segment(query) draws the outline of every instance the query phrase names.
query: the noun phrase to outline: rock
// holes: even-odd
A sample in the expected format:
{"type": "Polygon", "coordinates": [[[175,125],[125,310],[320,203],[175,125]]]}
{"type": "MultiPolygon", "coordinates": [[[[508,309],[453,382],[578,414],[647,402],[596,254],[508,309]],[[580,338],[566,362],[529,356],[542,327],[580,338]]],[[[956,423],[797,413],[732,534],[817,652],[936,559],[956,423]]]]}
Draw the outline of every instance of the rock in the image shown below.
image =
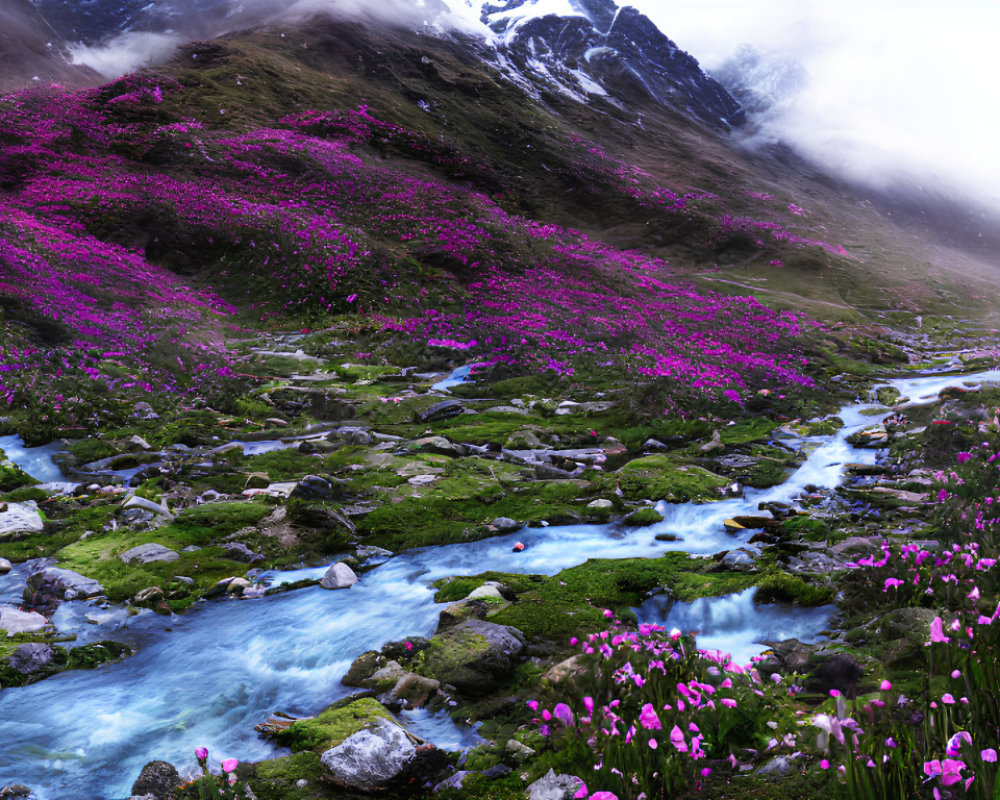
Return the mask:
{"type": "Polygon", "coordinates": [[[577,654],[566,659],[554,665],[544,674],[543,679],[555,684],[561,683],[567,680],[573,680],[587,673],[588,668],[584,661],[582,654],[577,654]]]}
{"type": "Polygon", "coordinates": [[[730,533],[738,533],[738,532],[746,529],[746,527],[733,519],[727,519],[723,521],[723,525],[726,531],[730,533]]]}
{"type": "Polygon", "coordinates": [[[605,499],[595,499],[587,504],[587,508],[602,510],[608,510],[613,508],[614,504],[611,500],[605,499]]]}
{"type": "Polygon", "coordinates": [[[355,426],[342,426],[328,434],[327,439],[330,441],[341,441],[349,445],[368,447],[374,444],[374,437],[366,429],[355,426]]]}
{"type": "Polygon", "coordinates": [[[10,784],[0,788],[0,800],[35,800],[35,796],[32,792],[30,788],[21,784],[10,784]]]}
{"type": "Polygon", "coordinates": [[[779,529],[780,523],[771,517],[748,515],[740,515],[733,517],[733,521],[744,528],[753,529],[779,529]]]}
{"type": "Polygon", "coordinates": [[[399,678],[389,695],[389,701],[404,701],[412,707],[421,707],[426,704],[429,698],[437,694],[440,688],[440,682],[411,672],[407,672],[399,678]]]}
{"type": "Polygon", "coordinates": [[[509,676],[517,658],[525,648],[525,636],[514,627],[500,625],[476,619],[468,619],[434,637],[429,648],[424,652],[426,672],[445,684],[450,684],[458,690],[469,694],[480,695],[490,692],[497,682],[509,676]]]}
{"type": "Polygon", "coordinates": [[[55,655],[55,650],[51,645],[40,643],[26,643],[17,646],[9,657],[9,666],[16,671],[25,674],[34,674],[45,670],[52,662],[55,655]]]}
{"type": "Polygon", "coordinates": [[[463,784],[465,777],[473,773],[468,770],[460,770],[434,786],[432,793],[436,794],[446,790],[462,790],[463,784]]]}
{"type": "Polygon", "coordinates": [[[380,662],[380,654],[376,651],[366,651],[357,657],[341,681],[345,686],[356,687],[361,687],[365,686],[367,681],[374,673],[377,669],[380,662]]]}
{"type": "Polygon", "coordinates": [[[476,600],[463,600],[448,605],[440,611],[437,627],[435,633],[439,634],[471,618],[485,619],[490,610],[489,604],[476,600]]]}
{"type": "Polygon", "coordinates": [[[23,611],[11,605],[0,605],[0,630],[6,631],[7,635],[35,632],[43,629],[50,624],[46,617],[36,612],[28,611],[23,611]]]}
{"type": "Polygon", "coordinates": [[[253,472],[248,474],[244,487],[245,490],[250,489],[267,489],[270,485],[270,480],[268,474],[265,472],[253,472]]]}
{"type": "Polygon", "coordinates": [[[654,438],[649,438],[642,445],[643,450],[648,451],[660,451],[669,449],[667,445],[660,441],[654,438]]]}
{"type": "Polygon", "coordinates": [[[732,550],[727,552],[720,562],[720,566],[731,571],[744,572],[750,572],[756,569],[755,561],[752,555],[744,550],[732,550]]]}
{"type": "Polygon", "coordinates": [[[290,423],[286,420],[282,418],[274,417],[270,417],[263,420],[268,424],[275,427],[288,427],[290,423]]]}
{"type": "Polygon", "coordinates": [[[509,436],[505,443],[506,448],[512,450],[534,450],[543,448],[543,444],[538,437],[536,432],[530,429],[522,429],[514,432],[509,436]]]}
{"type": "Polygon", "coordinates": [[[0,575],[6,575],[11,571],[13,567],[12,562],[5,558],[0,557],[0,575]]]}
{"type": "Polygon", "coordinates": [[[528,415],[529,411],[525,408],[511,405],[501,405],[499,406],[495,406],[485,409],[485,413],[510,414],[514,414],[524,416],[528,415]]]}
{"type": "Polygon", "coordinates": [[[173,800],[176,796],[176,791],[181,784],[181,780],[177,770],[169,763],[162,761],[151,761],[143,767],[131,790],[133,795],[151,795],[158,800],[173,800]]]}
{"type": "Polygon", "coordinates": [[[429,436],[415,440],[409,444],[409,449],[416,451],[425,452],[454,457],[460,457],[466,454],[463,447],[452,442],[443,436],[429,436]]]}
{"type": "Polygon", "coordinates": [[[449,418],[463,413],[463,405],[459,400],[451,398],[431,405],[418,415],[421,422],[425,422],[449,418]]]}
{"type": "Polygon", "coordinates": [[[342,562],[337,562],[330,567],[320,581],[320,586],[326,589],[339,589],[348,588],[357,583],[359,579],[352,569],[346,564],[342,562]]]}
{"type": "Polygon", "coordinates": [[[733,455],[722,456],[715,459],[715,463],[721,471],[728,471],[743,470],[751,468],[757,465],[761,459],[749,456],[738,454],[733,455]]]}
{"type": "Polygon", "coordinates": [[[325,751],[320,761],[334,783],[344,788],[361,790],[369,792],[384,788],[402,776],[417,756],[417,748],[403,729],[397,724],[385,719],[378,719],[369,727],[353,734],[338,745],[325,751]]]}
{"type": "Polygon", "coordinates": [[[152,446],[143,438],[137,435],[134,435],[126,440],[126,444],[145,451],[151,450],[152,446]]]}
{"type": "Polygon", "coordinates": [[[408,484],[414,486],[426,486],[438,480],[436,475],[425,474],[411,477],[407,481],[408,484]]]}
{"type": "Polygon", "coordinates": [[[372,545],[361,545],[356,550],[356,556],[359,561],[363,561],[368,566],[378,565],[393,557],[393,552],[384,548],[372,545]]]}
{"type": "Polygon", "coordinates": [[[291,492],[290,497],[300,499],[308,502],[319,501],[330,501],[335,499],[335,494],[331,482],[324,478],[314,475],[307,475],[300,479],[296,486],[291,492]]]}
{"type": "Polygon", "coordinates": [[[50,594],[61,600],[69,600],[89,597],[104,594],[104,587],[97,581],[70,570],[56,567],[49,567],[31,575],[27,580],[24,597],[26,603],[33,604],[35,600],[35,595],[50,594]]]}
{"type": "Polygon", "coordinates": [[[233,577],[229,582],[226,588],[226,594],[240,596],[244,594],[252,585],[250,581],[245,578],[237,577],[233,577]]]}
{"type": "Polygon", "coordinates": [[[151,512],[155,515],[162,516],[170,520],[175,518],[173,514],[165,505],[159,504],[137,495],[133,495],[124,502],[121,507],[122,510],[135,509],[140,509],[151,512]]]}
{"type": "Polygon", "coordinates": [[[523,527],[522,523],[507,517],[501,517],[493,519],[489,524],[501,533],[509,533],[518,531],[523,527]]]}
{"type": "Polygon", "coordinates": [[[551,768],[548,773],[528,786],[527,793],[529,800],[571,800],[584,782],[576,776],[556,774],[551,768]]]}
{"type": "Polygon", "coordinates": [[[262,561],[266,558],[260,553],[256,553],[251,550],[244,544],[240,542],[229,542],[224,545],[224,551],[225,557],[246,563],[254,563],[262,561]]]}
{"type": "Polygon", "coordinates": [[[162,588],[157,586],[152,586],[139,591],[135,596],[133,600],[134,605],[153,608],[164,600],[164,593],[162,588]]]}
{"type": "Polygon", "coordinates": [[[611,401],[577,402],[567,400],[559,403],[555,410],[555,414],[561,416],[582,413],[601,413],[614,407],[615,403],[611,401]]]}
{"type": "Polygon", "coordinates": [[[792,757],[785,755],[778,755],[760,767],[757,771],[758,774],[780,776],[789,774],[797,768],[793,761],[792,757]]]}
{"type": "Polygon", "coordinates": [[[720,432],[717,428],[713,432],[711,441],[699,447],[700,452],[712,452],[712,451],[725,449],[725,446],[722,441],[720,432]]]}
{"type": "Polygon", "coordinates": [[[504,750],[505,754],[518,764],[522,763],[526,761],[536,754],[535,750],[514,739],[509,739],[505,745],[504,750]]]}
{"type": "Polygon", "coordinates": [[[466,600],[502,601],[505,600],[499,590],[495,585],[487,584],[483,584],[475,589],[467,595],[466,600]]]}
{"type": "Polygon", "coordinates": [[[863,675],[863,670],[855,657],[846,653],[837,653],[828,657],[809,674],[804,683],[806,691],[819,693],[824,695],[828,694],[830,689],[836,689],[848,696],[853,696],[857,684],[863,675]]]}
{"type": "Polygon", "coordinates": [[[138,563],[142,565],[155,562],[170,562],[178,560],[180,557],[178,553],[158,543],[147,543],[127,550],[120,555],[120,560],[126,564],[138,563]]]}
{"type": "Polygon", "coordinates": [[[133,416],[143,419],[151,420],[160,418],[159,416],[150,404],[144,401],[139,401],[133,407],[133,416]]]}
{"type": "Polygon", "coordinates": [[[24,534],[41,532],[44,528],[44,522],[38,511],[37,503],[33,500],[21,503],[6,503],[4,510],[0,511],[0,538],[24,534]]]}

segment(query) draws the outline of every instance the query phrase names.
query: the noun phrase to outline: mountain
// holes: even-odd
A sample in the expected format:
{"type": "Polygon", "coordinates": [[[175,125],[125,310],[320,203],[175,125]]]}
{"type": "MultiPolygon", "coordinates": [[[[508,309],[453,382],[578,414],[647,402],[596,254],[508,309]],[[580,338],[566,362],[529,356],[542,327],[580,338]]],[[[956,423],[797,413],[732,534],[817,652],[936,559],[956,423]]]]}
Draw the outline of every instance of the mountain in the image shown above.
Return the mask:
{"type": "Polygon", "coordinates": [[[59,83],[70,87],[83,85],[96,80],[96,74],[86,68],[72,65],[65,54],[65,43],[63,39],[29,0],[7,0],[0,10],[0,91],[17,90],[33,84],[59,83]]]}

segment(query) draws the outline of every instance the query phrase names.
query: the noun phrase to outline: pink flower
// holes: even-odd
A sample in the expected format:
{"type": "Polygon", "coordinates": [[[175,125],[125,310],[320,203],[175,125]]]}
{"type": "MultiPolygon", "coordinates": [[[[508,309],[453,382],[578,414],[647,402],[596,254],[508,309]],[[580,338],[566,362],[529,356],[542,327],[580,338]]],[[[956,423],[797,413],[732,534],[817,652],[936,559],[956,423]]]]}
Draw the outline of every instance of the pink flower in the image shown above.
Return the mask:
{"type": "Polygon", "coordinates": [[[200,761],[205,761],[208,756],[208,752],[207,748],[203,747],[198,747],[195,751],[196,758],[200,761]]]}
{"type": "Polygon", "coordinates": [[[997,761],[997,751],[992,748],[988,748],[981,751],[981,757],[983,761],[994,763],[997,761]]]}
{"type": "Polygon", "coordinates": [[[966,766],[964,762],[958,759],[946,758],[941,761],[942,773],[942,785],[949,786],[962,780],[961,771],[966,766]]]}
{"type": "Polygon", "coordinates": [[[603,614],[604,618],[612,618],[613,616],[613,612],[609,609],[604,609],[603,614]]]}
{"type": "Polygon", "coordinates": [[[819,765],[821,769],[826,770],[830,768],[830,762],[825,758],[820,760],[819,765]]]}
{"type": "Polygon", "coordinates": [[[560,702],[555,707],[553,711],[553,716],[563,722],[564,725],[571,727],[574,725],[574,716],[572,711],[567,704],[560,702]]]}
{"type": "Polygon", "coordinates": [[[941,617],[935,617],[930,626],[930,642],[946,643],[950,642],[950,638],[944,635],[943,630],[943,622],[941,617]]]}
{"type": "Polygon", "coordinates": [[[579,787],[573,796],[573,800],[586,800],[588,795],[588,791],[587,787],[585,783],[581,781],[581,783],[579,787]]]}
{"type": "Polygon", "coordinates": [[[609,791],[598,791],[590,796],[589,800],[618,800],[616,795],[609,791]]]}
{"type": "Polygon", "coordinates": [[[722,704],[730,708],[735,708],[738,706],[738,702],[734,699],[728,698],[722,698],[720,701],[722,704]]]}
{"type": "Polygon", "coordinates": [[[880,691],[887,691],[891,690],[892,686],[891,682],[887,679],[883,679],[880,684],[880,691]]]}
{"type": "Polygon", "coordinates": [[[655,738],[651,738],[648,743],[650,748],[655,750],[658,746],[658,742],[655,738]]]}
{"type": "Polygon", "coordinates": [[[221,768],[224,773],[228,773],[233,772],[236,768],[238,764],[238,759],[230,758],[231,759],[226,759],[221,762],[221,768]]]}
{"type": "Polygon", "coordinates": [[[405,648],[407,651],[411,651],[413,648],[413,643],[407,640],[404,644],[405,648]]]}
{"type": "Polygon", "coordinates": [[[648,730],[658,730],[662,728],[661,723],[652,704],[646,703],[641,710],[639,721],[642,726],[648,730]]]}
{"type": "Polygon", "coordinates": [[[593,698],[589,696],[585,696],[583,699],[583,704],[588,715],[592,715],[594,708],[594,702],[593,698]]]}
{"type": "Polygon", "coordinates": [[[670,733],[670,740],[672,745],[680,752],[687,752],[688,748],[684,735],[680,728],[675,724],[670,733]]]}

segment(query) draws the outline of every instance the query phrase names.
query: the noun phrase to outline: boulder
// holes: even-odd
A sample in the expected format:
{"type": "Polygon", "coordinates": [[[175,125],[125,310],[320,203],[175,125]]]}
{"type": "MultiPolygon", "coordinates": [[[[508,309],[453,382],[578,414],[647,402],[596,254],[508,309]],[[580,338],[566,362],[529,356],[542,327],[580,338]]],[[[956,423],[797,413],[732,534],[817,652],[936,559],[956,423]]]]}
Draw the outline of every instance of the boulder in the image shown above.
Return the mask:
{"type": "Polygon", "coordinates": [[[509,533],[517,531],[523,527],[522,523],[507,517],[499,517],[492,520],[489,524],[501,533],[509,533]]]}
{"type": "Polygon", "coordinates": [[[120,555],[120,560],[126,564],[138,564],[142,565],[155,562],[171,562],[180,559],[179,554],[163,545],[156,543],[147,543],[127,550],[120,555]]]}
{"type": "Polygon", "coordinates": [[[67,600],[90,597],[103,594],[105,588],[97,581],[70,570],[56,567],[49,567],[28,577],[24,593],[25,603],[33,603],[35,594],[50,594],[59,598],[67,600]]]}
{"type": "Polygon", "coordinates": [[[451,398],[434,404],[428,407],[419,413],[419,421],[424,422],[449,418],[463,413],[463,405],[459,400],[451,398]]]}
{"type": "Polygon", "coordinates": [[[55,654],[54,648],[50,645],[36,642],[18,645],[11,654],[9,658],[9,666],[14,670],[23,674],[34,674],[45,670],[53,661],[55,654]]]}
{"type": "Polygon", "coordinates": [[[505,600],[496,585],[487,583],[480,586],[470,592],[465,599],[468,600],[478,600],[499,602],[505,600]]]}
{"type": "Polygon", "coordinates": [[[131,790],[133,795],[150,795],[157,800],[174,800],[177,790],[181,783],[179,773],[173,765],[163,761],[150,761],[143,767],[131,790]]]}
{"type": "Polygon", "coordinates": [[[301,478],[289,496],[309,502],[318,501],[324,502],[336,499],[331,481],[316,475],[307,475],[301,478]]]}
{"type": "Polygon", "coordinates": [[[253,489],[267,489],[270,485],[270,480],[268,474],[265,472],[253,472],[248,474],[244,486],[244,490],[253,489]]]}
{"type": "Polygon", "coordinates": [[[5,575],[9,573],[13,567],[12,562],[5,558],[0,557],[0,575],[5,575]]]}
{"type": "Polygon", "coordinates": [[[547,773],[527,787],[527,795],[530,800],[571,800],[584,782],[576,776],[556,774],[552,768],[547,773]]]}
{"type": "Polygon", "coordinates": [[[225,557],[246,563],[256,563],[265,559],[264,555],[260,553],[256,553],[251,550],[244,544],[240,542],[231,542],[224,545],[224,551],[225,557]]]}
{"type": "Polygon", "coordinates": [[[336,746],[325,751],[321,757],[321,762],[332,782],[344,788],[372,792],[386,787],[404,775],[407,769],[417,757],[417,748],[403,728],[394,722],[384,719],[377,719],[371,726],[353,734],[336,746]]]}
{"type": "Polygon", "coordinates": [[[598,510],[611,510],[614,506],[613,501],[604,498],[600,498],[592,501],[587,504],[587,508],[598,510]]]}
{"type": "Polygon", "coordinates": [[[357,583],[359,579],[352,569],[346,564],[342,562],[337,562],[331,566],[320,580],[320,586],[324,588],[333,590],[338,589],[348,588],[357,583]]]}
{"type": "Polygon", "coordinates": [[[400,677],[387,698],[390,703],[397,702],[404,702],[412,707],[422,707],[429,699],[437,694],[440,688],[440,682],[408,671],[400,677]]]}
{"type": "Polygon", "coordinates": [[[459,457],[465,454],[464,448],[460,445],[454,443],[443,436],[428,436],[413,441],[409,446],[411,450],[436,454],[454,457],[459,457]]]}
{"type": "Polygon", "coordinates": [[[509,676],[518,657],[525,648],[525,637],[520,631],[512,627],[492,623],[477,619],[468,619],[434,637],[429,648],[425,652],[425,667],[427,672],[443,684],[450,684],[463,693],[478,695],[485,694],[492,690],[497,682],[509,676]]]}
{"type": "Polygon", "coordinates": [[[252,585],[250,581],[245,578],[239,577],[235,577],[231,579],[226,587],[226,594],[240,596],[244,594],[252,585]]]}
{"type": "Polygon", "coordinates": [[[49,620],[40,613],[28,611],[23,611],[11,605],[0,605],[0,631],[6,631],[7,635],[39,631],[49,625],[49,620]]]}
{"type": "Polygon", "coordinates": [[[744,550],[732,550],[727,552],[720,562],[720,566],[731,571],[744,572],[750,572],[756,569],[755,561],[752,555],[744,550]]]}
{"type": "Polygon", "coordinates": [[[330,441],[341,441],[346,444],[367,447],[374,444],[374,437],[366,429],[355,426],[342,426],[328,434],[327,439],[330,441]]]}
{"type": "Polygon", "coordinates": [[[341,681],[345,686],[356,687],[362,687],[377,669],[380,661],[380,654],[376,651],[366,651],[357,657],[341,681]]]}
{"type": "Polygon", "coordinates": [[[0,538],[40,532],[44,529],[44,523],[39,512],[35,500],[21,503],[7,503],[0,507],[4,510],[0,510],[0,538]]]}
{"type": "Polygon", "coordinates": [[[813,669],[806,679],[804,685],[806,691],[827,695],[830,689],[836,689],[848,696],[853,696],[858,682],[863,675],[864,671],[854,656],[846,653],[836,653],[826,658],[813,669]]]}

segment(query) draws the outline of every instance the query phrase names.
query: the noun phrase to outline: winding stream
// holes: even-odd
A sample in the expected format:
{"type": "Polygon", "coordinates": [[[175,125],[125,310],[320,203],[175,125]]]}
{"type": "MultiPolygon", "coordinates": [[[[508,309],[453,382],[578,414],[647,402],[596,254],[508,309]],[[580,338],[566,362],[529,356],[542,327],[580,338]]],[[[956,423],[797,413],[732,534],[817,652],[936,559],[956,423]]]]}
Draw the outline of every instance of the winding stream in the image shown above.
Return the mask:
{"type": "MultiPolygon", "coordinates": [[[[579,525],[526,529],[508,536],[406,552],[378,566],[349,591],[328,591],[315,587],[250,601],[202,602],[185,615],[165,619],[150,612],[128,617],[116,610],[77,602],[64,604],[54,619],[61,630],[78,629],[91,640],[103,632],[138,649],[134,657],[90,671],[66,672],[31,686],[0,691],[0,785],[17,782],[31,786],[42,800],[73,797],[124,798],[145,762],[162,758],[183,769],[194,764],[193,748],[207,745],[214,755],[257,761],[282,752],[253,733],[253,726],[278,709],[297,716],[311,714],[350,692],[338,683],[355,656],[388,640],[432,633],[439,614],[429,584],[435,578],[487,570],[552,574],[591,558],[655,557],[670,549],[710,555],[743,542],[723,529],[722,520],[738,514],[756,514],[759,501],[791,501],[809,485],[831,487],[839,483],[844,462],[874,463],[875,452],[850,448],[845,437],[878,420],[861,412],[873,406],[851,405],[839,412],[846,425],[837,435],[801,440],[811,452],[804,464],[781,485],[767,490],[746,490],[746,496],[709,504],[660,505],[665,521],[650,527],[630,530],[608,525],[579,525]],[[677,534],[679,542],[659,542],[656,534],[677,534]],[[524,553],[511,552],[515,539],[527,545],[524,553]]],[[[762,637],[806,636],[825,626],[828,610],[774,608],[756,614],[748,593],[671,608],[667,622],[701,628],[706,647],[715,641],[745,657],[762,637]]],[[[475,734],[455,728],[443,717],[417,713],[405,719],[414,731],[445,747],[459,748],[471,742],[475,734]]],[[[916,398],[965,381],[1000,381],[1000,370],[969,376],[902,379],[890,382],[905,396],[916,398]]],[[[13,596],[24,574],[19,569],[0,579],[0,597],[13,596]]],[[[651,619],[663,614],[651,605],[642,612],[651,619]]],[[[0,445],[17,461],[19,454],[2,441],[0,445]]],[[[36,458],[24,466],[31,473],[41,462],[36,458]]]]}

